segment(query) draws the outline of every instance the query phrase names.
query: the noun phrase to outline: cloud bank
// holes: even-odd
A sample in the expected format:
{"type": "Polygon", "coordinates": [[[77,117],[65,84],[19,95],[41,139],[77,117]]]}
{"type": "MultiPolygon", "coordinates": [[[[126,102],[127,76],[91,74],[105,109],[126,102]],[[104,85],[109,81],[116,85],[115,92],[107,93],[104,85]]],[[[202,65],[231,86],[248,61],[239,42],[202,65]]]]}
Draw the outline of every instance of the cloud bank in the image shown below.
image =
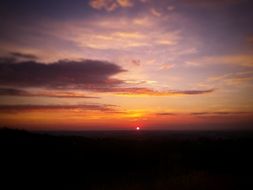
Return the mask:
{"type": "Polygon", "coordinates": [[[118,95],[136,95],[159,96],[195,95],[199,95],[211,93],[215,90],[214,89],[194,90],[172,90],[164,89],[160,91],[147,87],[136,87],[126,81],[118,79],[112,77],[115,75],[127,71],[117,65],[106,61],[90,60],[82,60],[78,61],[68,60],[63,60],[47,64],[39,62],[33,60],[29,61],[19,61],[12,59],[4,58],[6,59],[0,59],[0,96],[26,96],[30,97],[34,96],[47,97],[70,98],[96,98],[92,96],[87,96],[82,93],[75,91],[87,91],[99,93],[110,93],[118,95]],[[38,90],[27,90],[31,88],[38,90]]]}
{"type": "Polygon", "coordinates": [[[111,79],[112,76],[125,71],[119,66],[115,64],[104,61],[85,60],[77,61],[64,60],[48,64],[46,64],[34,61],[26,61],[17,63],[10,60],[9,61],[5,60],[0,61],[0,85],[5,86],[30,87],[40,87],[58,89],[84,89],[91,88],[94,86],[112,86],[121,83],[122,81],[115,79],[111,79]]]}

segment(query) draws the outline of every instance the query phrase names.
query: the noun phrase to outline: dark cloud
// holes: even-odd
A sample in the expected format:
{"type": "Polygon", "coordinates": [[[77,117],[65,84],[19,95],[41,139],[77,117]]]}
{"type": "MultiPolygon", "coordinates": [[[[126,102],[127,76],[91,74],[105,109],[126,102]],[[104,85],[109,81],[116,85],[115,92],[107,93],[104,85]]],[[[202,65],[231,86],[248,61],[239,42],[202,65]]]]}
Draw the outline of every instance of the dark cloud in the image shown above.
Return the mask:
{"type": "Polygon", "coordinates": [[[214,89],[210,89],[206,90],[180,90],[176,91],[178,90],[173,91],[169,91],[169,93],[173,94],[184,95],[194,95],[205,94],[210,93],[214,91],[214,89]]]}
{"type": "Polygon", "coordinates": [[[243,115],[252,114],[252,112],[241,112],[237,111],[239,112],[233,111],[218,111],[214,112],[193,112],[189,114],[192,115],[201,117],[205,117],[220,116],[228,116],[239,115],[243,115]]]}
{"type": "Polygon", "coordinates": [[[0,108],[0,112],[5,113],[17,113],[22,112],[41,111],[62,111],[66,110],[69,111],[73,110],[73,111],[77,110],[78,112],[87,111],[94,111],[109,112],[113,112],[117,111],[117,106],[113,105],[101,104],[86,104],[84,105],[1,105],[0,108]]]}
{"type": "Polygon", "coordinates": [[[133,65],[136,66],[140,66],[141,65],[141,61],[138,59],[133,59],[132,62],[133,65]]]}
{"type": "MultiPolygon", "coordinates": [[[[102,88],[93,88],[89,90],[91,90],[102,93],[113,93],[121,95],[137,95],[158,96],[163,96],[184,95],[197,95],[209,93],[213,92],[213,90],[209,90],[183,91],[157,91],[147,88],[120,88],[114,87],[110,88],[106,88],[100,87],[102,88]]],[[[42,91],[32,92],[24,90],[11,88],[0,88],[0,96],[13,96],[40,97],[46,97],[67,98],[98,98],[100,97],[88,96],[87,96],[83,94],[75,92],[63,91],[42,91]]]]}
{"type": "Polygon", "coordinates": [[[253,114],[253,112],[249,112],[237,111],[239,112],[233,111],[219,111],[215,112],[193,112],[189,113],[185,112],[181,113],[173,112],[163,112],[155,113],[155,115],[162,116],[166,116],[183,115],[188,115],[204,117],[209,116],[225,116],[229,115],[227,116],[236,115],[244,115],[253,114]]]}
{"type": "Polygon", "coordinates": [[[159,112],[161,113],[156,113],[156,115],[161,116],[173,116],[178,115],[178,113],[168,112],[159,112]]]}
{"type": "Polygon", "coordinates": [[[196,112],[190,113],[191,115],[202,116],[218,115],[224,115],[222,116],[227,115],[238,115],[249,114],[253,114],[250,112],[240,112],[224,111],[218,111],[216,112],[196,112]]]}
{"type": "Polygon", "coordinates": [[[190,115],[197,115],[198,116],[210,114],[209,112],[192,112],[194,113],[190,113],[190,115]]]}
{"type": "Polygon", "coordinates": [[[26,96],[30,94],[26,92],[26,91],[18,89],[6,88],[0,88],[0,96],[26,96]]]}
{"type": "Polygon", "coordinates": [[[15,58],[29,59],[30,61],[31,59],[34,60],[39,58],[37,56],[32,54],[28,54],[16,52],[10,52],[10,56],[14,57],[15,58]]]}
{"type": "Polygon", "coordinates": [[[48,91],[32,92],[24,90],[11,88],[0,88],[0,96],[16,96],[33,97],[45,97],[62,98],[98,98],[100,97],[87,96],[83,94],[79,93],[72,92],[60,91],[48,91]]]}
{"type": "Polygon", "coordinates": [[[202,90],[171,90],[159,91],[148,88],[141,88],[137,87],[131,88],[119,88],[115,87],[117,88],[106,89],[106,88],[101,89],[97,89],[104,92],[108,91],[113,92],[117,94],[126,95],[140,95],[159,96],[165,96],[182,95],[198,95],[210,93],[214,91],[214,89],[202,90]]]}
{"type": "Polygon", "coordinates": [[[121,83],[122,81],[115,79],[110,78],[114,75],[125,71],[119,66],[115,64],[104,61],[86,60],[77,61],[65,60],[60,61],[48,64],[32,61],[15,62],[10,59],[0,59],[0,85],[5,86],[28,87],[39,87],[61,89],[86,89],[101,86],[106,86],[110,87],[121,83]]]}

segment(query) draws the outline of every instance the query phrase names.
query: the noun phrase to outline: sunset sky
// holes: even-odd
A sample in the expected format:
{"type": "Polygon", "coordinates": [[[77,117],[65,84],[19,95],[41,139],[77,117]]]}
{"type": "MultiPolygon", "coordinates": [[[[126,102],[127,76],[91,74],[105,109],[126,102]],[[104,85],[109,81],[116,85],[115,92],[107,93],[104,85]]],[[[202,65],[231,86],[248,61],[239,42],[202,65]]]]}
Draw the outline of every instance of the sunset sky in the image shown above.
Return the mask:
{"type": "Polygon", "coordinates": [[[0,126],[4,126],[37,130],[129,130],[139,127],[146,130],[184,130],[237,129],[253,127],[253,4],[251,0],[53,0],[1,0],[0,6],[0,126]]]}

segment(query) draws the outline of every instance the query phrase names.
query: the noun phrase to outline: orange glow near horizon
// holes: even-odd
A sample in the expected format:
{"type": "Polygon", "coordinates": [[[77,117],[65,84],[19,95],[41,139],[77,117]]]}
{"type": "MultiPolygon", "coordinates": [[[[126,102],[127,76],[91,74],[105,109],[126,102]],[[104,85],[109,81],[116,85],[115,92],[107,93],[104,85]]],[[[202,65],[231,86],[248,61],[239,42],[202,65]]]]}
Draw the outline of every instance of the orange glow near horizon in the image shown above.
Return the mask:
{"type": "Polygon", "coordinates": [[[234,113],[232,112],[208,113],[145,113],[132,112],[130,113],[118,112],[118,113],[98,111],[76,110],[56,109],[52,110],[44,108],[40,110],[25,110],[18,112],[9,111],[5,113],[0,113],[1,122],[8,126],[20,127],[24,126],[28,129],[37,130],[59,130],[63,129],[68,130],[130,130],[134,126],[139,131],[144,125],[146,130],[158,130],[163,129],[172,130],[191,129],[191,126],[195,126],[195,129],[205,125],[207,130],[215,127],[212,125],[225,124],[242,123],[246,121],[250,122],[250,119],[253,115],[250,113],[234,113]]]}

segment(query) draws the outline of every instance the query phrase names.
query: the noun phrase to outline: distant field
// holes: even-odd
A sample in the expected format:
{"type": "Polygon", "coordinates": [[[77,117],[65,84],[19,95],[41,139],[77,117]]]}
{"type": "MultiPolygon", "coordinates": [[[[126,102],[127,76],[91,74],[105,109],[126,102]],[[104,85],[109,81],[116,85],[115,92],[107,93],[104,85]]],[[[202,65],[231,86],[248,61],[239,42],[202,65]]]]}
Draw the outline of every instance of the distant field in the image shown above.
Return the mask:
{"type": "Polygon", "coordinates": [[[253,155],[251,154],[253,145],[253,134],[250,132],[203,132],[198,131],[193,132],[125,131],[87,132],[50,132],[50,134],[41,133],[32,133],[24,131],[5,129],[0,129],[1,164],[2,182],[7,184],[10,187],[17,184],[21,187],[43,187],[48,188],[56,185],[58,188],[81,189],[176,189],[248,189],[252,183],[253,155]]]}

